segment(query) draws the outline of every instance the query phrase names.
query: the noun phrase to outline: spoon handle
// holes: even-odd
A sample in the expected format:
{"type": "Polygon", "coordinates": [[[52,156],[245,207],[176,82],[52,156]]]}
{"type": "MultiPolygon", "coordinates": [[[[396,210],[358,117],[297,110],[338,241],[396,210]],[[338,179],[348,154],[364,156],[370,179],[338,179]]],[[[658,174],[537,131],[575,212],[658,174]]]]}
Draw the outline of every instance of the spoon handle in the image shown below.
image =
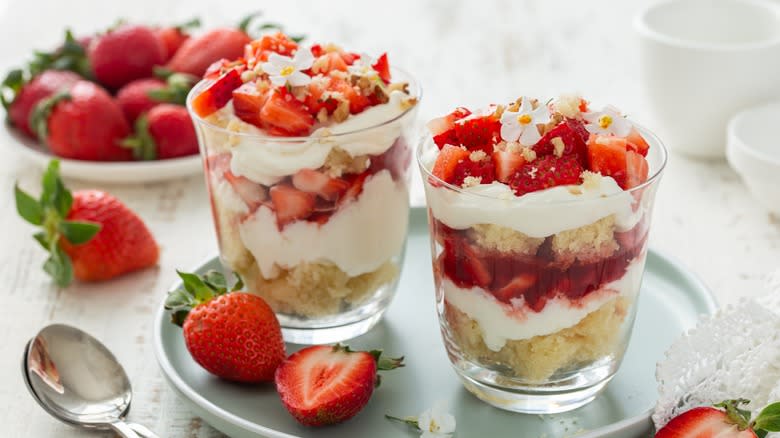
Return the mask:
{"type": "Polygon", "coordinates": [[[135,432],[142,438],[161,438],[149,429],[142,425],[137,423],[129,423],[130,428],[135,432]]]}
{"type": "Polygon", "coordinates": [[[118,421],[110,424],[109,425],[120,437],[125,438],[142,438],[126,423],[122,421],[118,421]]]}

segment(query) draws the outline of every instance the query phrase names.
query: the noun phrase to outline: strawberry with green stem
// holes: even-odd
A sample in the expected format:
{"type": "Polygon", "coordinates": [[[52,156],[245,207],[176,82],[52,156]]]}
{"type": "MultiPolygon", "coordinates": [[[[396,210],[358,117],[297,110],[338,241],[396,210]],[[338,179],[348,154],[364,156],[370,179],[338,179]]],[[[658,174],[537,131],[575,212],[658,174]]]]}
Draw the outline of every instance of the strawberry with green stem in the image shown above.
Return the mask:
{"type": "Polygon", "coordinates": [[[166,300],[165,307],[171,312],[172,322],[182,327],[185,344],[193,359],[207,371],[223,379],[247,383],[254,383],[274,380],[274,372],[285,357],[285,345],[282,337],[280,325],[273,311],[260,296],[238,291],[244,287],[240,277],[232,288],[228,288],[224,275],[216,271],[210,271],[202,276],[189,273],[177,272],[183,283],[183,288],[172,291],[166,300]]]}
{"type": "Polygon", "coordinates": [[[53,160],[43,175],[42,182],[43,190],[38,200],[16,186],[14,190],[17,210],[21,217],[33,225],[40,226],[43,230],[33,235],[35,240],[51,254],[42,267],[60,287],[67,287],[75,277],[83,281],[96,281],[108,279],[156,264],[159,257],[159,249],[151,234],[139,217],[116,198],[104,192],[93,190],[83,190],[70,193],[59,177],[59,161],[53,160]]]}
{"type": "Polygon", "coordinates": [[[735,400],[726,400],[711,407],[707,406],[693,408],[675,417],[656,433],[655,438],[763,438],[770,432],[780,432],[780,402],[774,403],[767,406],[752,420],[750,412],[739,407],[750,402],[745,399],[737,399],[735,400]]]}

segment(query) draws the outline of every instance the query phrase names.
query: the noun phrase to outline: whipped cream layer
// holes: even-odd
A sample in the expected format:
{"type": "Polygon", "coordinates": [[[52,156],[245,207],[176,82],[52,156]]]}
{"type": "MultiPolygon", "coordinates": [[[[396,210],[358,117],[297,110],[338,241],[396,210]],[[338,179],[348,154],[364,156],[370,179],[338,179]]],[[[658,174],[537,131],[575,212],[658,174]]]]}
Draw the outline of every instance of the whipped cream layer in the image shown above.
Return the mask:
{"type": "Polygon", "coordinates": [[[511,306],[494,298],[492,294],[479,287],[464,289],[457,286],[444,275],[441,280],[441,286],[444,298],[447,302],[479,323],[484,341],[489,350],[500,351],[508,340],[521,340],[543,335],[548,335],[573,326],[611,300],[619,296],[623,296],[635,299],[639,289],[644,268],[644,255],[633,260],[621,279],[603,285],[600,289],[574,302],[564,296],[548,300],[541,312],[535,312],[526,306],[523,300],[515,300],[511,306]]]}
{"type": "Polygon", "coordinates": [[[395,182],[388,170],[382,170],[367,179],[358,199],[339,208],[326,223],[321,225],[305,221],[292,222],[279,232],[275,214],[269,207],[262,206],[239,226],[240,236],[246,247],[253,255],[264,278],[275,278],[278,274],[278,268],[290,268],[304,262],[332,262],[351,277],[374,271],[391,258],[400,254],[406,239],[408,216],[408,192],[403,182],[395,182]]]}
{"type": "MultiPolygon", "coordinates": [[[[263,131],[236,118],[231,114],[231,123],[242,123],[241,131],[251,135],[236,135],[231,140],[231,148],[232,156],[230,166],[232,173],[264,185],[273,185],[286,176],[291,175],[304,168],[316,169],[322,167],[333,148],[338,147],[353,157],[364,155],[379,155],[389,149],[401,134],[401,123],[397,121],[380,125],[402,115],[408,107],[409,94],[397,90],[390,93],[388,102],[368,108],[359,114],[352,115],[342,122],[318,128],[309,136],[308,140],[300,142],[284,142],[284,136],[277,141],[253,138],[251,134],[263,134],[263,131]],[[358,131],[351,134],[341,135],[353,131],[358,131]]],[[[227,112],[233,107],[226,107],[227,112]]]]}
{"type": "MultiPolygon", "coordinates": [[[[591,173],[585,183],[577,185],[564,185],[516,196],[509,186],[498,181],[462,188],[458,191],[442,186],[438,188],[425,181],[426,201],[435,218],[454,229],[465,229],[478,224],[494,224],[513,229],[530,237],[543,238],[565,231],[588,225],[610,215],[615,215],[617,231],[623,232],[631,229],[651,210],[653,197],[643,192],[638,204],[631,192],[624,191],[612,177],[591,173]]],[[[423,166],[430,172],[435,163],[439,151],[428,136],[420,160],[423,166]]],[[[652,148],[648,157],[652,168],[660,164],[661,158],[657,148],[652,148]]]]}

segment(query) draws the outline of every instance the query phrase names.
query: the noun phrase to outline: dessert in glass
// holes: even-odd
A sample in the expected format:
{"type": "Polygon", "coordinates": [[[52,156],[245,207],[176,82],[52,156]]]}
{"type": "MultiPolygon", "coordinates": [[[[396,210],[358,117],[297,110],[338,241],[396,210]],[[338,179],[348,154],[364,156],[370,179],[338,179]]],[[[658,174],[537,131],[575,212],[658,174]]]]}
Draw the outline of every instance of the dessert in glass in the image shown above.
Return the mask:
{"type": "Polygon", "coordinates": [[[524,96],[506,105],[492,105],[472,112],[464,107],[428,123],[429,133],[422,138],[417,155],[425,186],[430,226],[437,309],[445,347],[453,366],[466,388],[485,402],[507,410],[530,413],[554,413],[574,409],[594,399],[618,369],[632,329],[647,250],[647,238],[654,197],[666,159],[665,149],[655,136],[629,121],[613,107],[593,111],[580,96],[563,96],[546,102],[524,96]]]}
{"type": "Polygon", "coordinates": [[[330,343],[362,335],[378,322],[395,293],[405,246],[408,220],[408,170],[413,155],[407,141],[420,96],[420,89],[408,74],[389,66],[386,53],[375,59],[366,54],[348,52],[335,45],[300,45],[282,33],[273,33],[247,44],[243,58],[216,62],[188,95],[188,105],[198,134],[223,266],[240,275],[249,290],[262,296],[276,312],[288,343],[330,343]]]}

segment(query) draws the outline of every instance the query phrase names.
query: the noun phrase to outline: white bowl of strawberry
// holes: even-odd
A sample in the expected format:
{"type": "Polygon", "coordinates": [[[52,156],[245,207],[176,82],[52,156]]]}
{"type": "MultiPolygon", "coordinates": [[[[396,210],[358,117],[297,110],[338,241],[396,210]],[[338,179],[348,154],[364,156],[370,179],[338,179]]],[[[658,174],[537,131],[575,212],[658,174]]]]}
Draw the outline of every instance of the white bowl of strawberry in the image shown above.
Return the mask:
{"type": "Polygon", "coordinates": [[[630,122],[611,106],[595,112],[579,96],[564,96],[544,103],[524,96],[507,105],[492,105],[473,112],[463,108],[427,123],[431,133],[422,139],[417,156],[425,184],[431,231],[437,301],[443,338],[454,367],[466,387],[482,399],[503,409],[532,413],[550,413],[570,410],[592,401],[618,369],[631,332],[645,260],[648,230],[655,192],[666,161],[666,150],[654,135],[630,122]]]}
{"type": "Polygon", "coordinates": [[[408,171],[412,154],[407,142],[421,90],[410,76],[389,66],[386,53],[374,60],[367,55],[348,52],[334,45],[300,46],[282,33],[274,33],[248,44],[243,58],[214,64],[188,96],[188,106],[197,128],[223,264],[243,277],[250,290],[257,290],[277,313],[288,341],[302,343],[336,342],[365,333],[378,321],[394,294],[406,237],[408,214],[408,171]]]}

